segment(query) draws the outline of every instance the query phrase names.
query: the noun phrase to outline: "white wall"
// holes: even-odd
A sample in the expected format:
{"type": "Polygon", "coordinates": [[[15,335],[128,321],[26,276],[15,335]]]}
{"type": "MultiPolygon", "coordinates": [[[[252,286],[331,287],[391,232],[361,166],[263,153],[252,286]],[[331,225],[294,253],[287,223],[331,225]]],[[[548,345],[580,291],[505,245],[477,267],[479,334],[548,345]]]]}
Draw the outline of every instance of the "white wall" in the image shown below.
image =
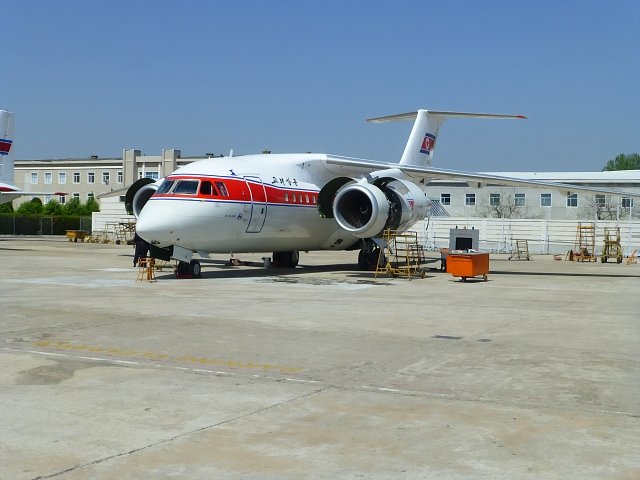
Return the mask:
{"type": "MultiPolygon", "coordinates": [[[[436,217],[417,223],[412,230],[418,232],[423,244],[427,249],[434,249],[448,247],[449,237],[449,229],[454,228],[474,228],[480,231],[480,250],[508,253],[512,251],[512,243],[517,239],[527,239],[530,253],[543,254],[565,254],[571,249],[575,249],[578,221],[564,220],[534,219],[510,219],[445,217],[436,217]]],[[[595,249],[597,256],[602,251],[605,227],[613,228],[620,225],[621,241],[624,254],[628,255],[635,249],[640,249],[640,221],[601,221],[595,222],[595,249]]],[[[582,226],[594,223],[581,221],[582,226]]]]}

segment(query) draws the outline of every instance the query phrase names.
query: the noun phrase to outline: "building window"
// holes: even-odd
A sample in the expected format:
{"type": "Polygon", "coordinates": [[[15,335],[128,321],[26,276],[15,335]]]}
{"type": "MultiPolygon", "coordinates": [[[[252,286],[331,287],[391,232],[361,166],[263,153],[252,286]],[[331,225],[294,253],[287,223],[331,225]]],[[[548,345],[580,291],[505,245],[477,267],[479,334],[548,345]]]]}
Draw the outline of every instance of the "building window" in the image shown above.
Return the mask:
{"type": "Polygon", "coordinates": [[[540,196],[540,206],[543,207],[551,207],[552,205],[552,198],[550,193],[542,193],[540,196]]]}
{"type": "Polygon", "coordinates": [[[103,171],[102,174],[102,183],[106,185],[108,185],[110,181],[110,172],[106,171],[103,171]]]}
{"type": "Polygon", "coordinates": [[[80,182],[80,172],[74,172],[73,175],[73,183],[75,184],[79,184],[80,182]]]}
{"type": "Polygon", "coordinates": [[[578,203],[577,193],[573,193],[575,194],[568,194],[567,197],[567,202],[566,200],[567,207],[577,207],[578,203]]]}
{"type": "Polygon", "coordinates": [[[90,199],[94,199],[95,195],[93,192],[89,192],[88,194],[87,192],[87,197],[88,201],[90,199]]]}
{"type": "Polygon", "coordinates": [[[118,184],[122,184],[123,182],[123,173],[122,171],[118,171],[117,174],[117,182],[118,184]]]}
{"type": "Polygon", "coordinates": [[[626,208],[628,209],[633,208],[634,205],[633,198],[628,197],[624,197],[623,199],[622,197],[622,208],[626,208]]]}
{"type": "Polygon", "coordinates": [[[92,184],[96,183],[95,182],[95,173],[93,172],[88,172],[87,175],[87,183],[92,184]]]}
{"type": "Polygon", "coordinates": [[[50,172],[45,172],[44,175],[44,184],[52,184],[52,173],[50,172]]]}
{"type": "Polygon", "coordinates": [[[61,184],[66,184],[66,172],[59,172],[58,175],[58,183],[61,184]]]}
{"type": "Polygon", "coordinates": [[[500,205],[500,201],[501,195],[498,193],[491,193],[490,196],[490,206],[498,206],[500,205]]]}
{"type": "Polygon", "coordinates": [[[38,182],[38,173],[36,172],[32,172],[31,175],[31,184],[37,184],[38,182]]]}
{"type": "Polygon", "coordinates": [[[516,193],[515,196],[515,201],[514,205],[517,207],[524,207],[525,205],[526,198],[526,194],[522,193],[516,193]]]}
{"type": "Polygon", "coordinates": [[[476,197],[474,193],[467,193],[465,196],[465,205],[468,206],[475,206],[476,202],[476,197]]]}
{"type": "Polygon", "coordinates": [[[66,196],[64,195],[59,195],[58,198],[59,203],[61,204],[65,204],[66,202],[66,196]]]}
{"type": "Polygon", "coordinates": [[[72,193],[73,199],[75,199],[79,200],[80,198],[80,194],[77,192],[72,193]]]}
{"type": "Polygon", "coordinates": [[[605,195],[601,194],[596,194],[595,197],[595,204],[599,206],[604,206],[606,203],[605,195]]]}
{"type": "Polygon", "coordinates": [[[441,204],[444,205],[450,205],[451,203],[451,194],[449,193],[441,193],[440,200],[441,204]]]}
{"type": "Polygon", "coordinates": [[[144,176],[145,178],[149,178],[155,180],[159,179],[159,173],[157,172],[151,171],[147,171],[144,176]]]}
{"type": "Polygon", "coordinates": [[[45,205],[51,201],[52,199],[52,195],[48,194],[47,193],[44,197],[44,203],[45,205]]]}

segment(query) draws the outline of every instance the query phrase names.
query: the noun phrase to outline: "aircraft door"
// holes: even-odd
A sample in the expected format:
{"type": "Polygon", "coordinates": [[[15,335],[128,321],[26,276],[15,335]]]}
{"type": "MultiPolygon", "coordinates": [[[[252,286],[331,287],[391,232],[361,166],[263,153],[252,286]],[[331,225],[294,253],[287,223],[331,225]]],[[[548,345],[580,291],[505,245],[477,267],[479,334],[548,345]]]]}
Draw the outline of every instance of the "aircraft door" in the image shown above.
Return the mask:
{"type": "Polygon", "coordinates": [[[251,196],[251,208],[249,221],[246,232],[249,233],[257,233],[261,231],[266,219],[267,209],[266,191],[263,183],[259,177],[251,176],[244,177],[251,196]]]}

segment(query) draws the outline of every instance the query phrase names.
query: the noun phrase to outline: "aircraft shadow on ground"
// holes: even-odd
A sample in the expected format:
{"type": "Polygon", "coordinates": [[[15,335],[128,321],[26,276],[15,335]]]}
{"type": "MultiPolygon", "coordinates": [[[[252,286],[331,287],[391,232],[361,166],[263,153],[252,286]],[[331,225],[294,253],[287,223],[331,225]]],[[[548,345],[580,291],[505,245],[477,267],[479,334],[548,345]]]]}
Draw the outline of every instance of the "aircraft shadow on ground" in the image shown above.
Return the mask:
{"type": "MultiPolygon", "coordinates": [[[[343,273],[348,272],[349,276],[355,277],[364,280],[373,280],[373,272],[361,271],[357,271],[357,265],[351,264],[317,265],[300,265],[295,268],[265,268],[261,262],[244,262],[239,266],[231,266],[228,262],[215,260],[200,260],[202,267],[201,279],[230,279],[267,277],[274,278],[284,278],[294,276],[307,275],[319,273],[343,273]]],[[[172,269],[160,272],[156,272],[156,279],[161,280],[176,279],[172,269]]]]}

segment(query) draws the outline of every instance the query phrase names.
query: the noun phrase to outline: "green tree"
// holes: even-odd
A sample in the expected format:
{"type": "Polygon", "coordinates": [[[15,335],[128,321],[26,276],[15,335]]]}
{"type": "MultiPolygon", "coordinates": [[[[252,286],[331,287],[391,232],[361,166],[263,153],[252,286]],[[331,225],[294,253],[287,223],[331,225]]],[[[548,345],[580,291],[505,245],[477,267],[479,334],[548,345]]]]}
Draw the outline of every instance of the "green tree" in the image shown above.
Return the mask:
{"type": "Polygon", "coordinates": [[[84,215],[84,209],[80,202],[79,198],[72,198],[63,205],[63,215],[73,216],[77,216],[84,215]]]}
{"type": "Polygon", "coordinates": [[[621,154],[617,155],[614,159],[608,161],[602,171],[633,170],[640,169],[640,154],[636,153],[630,154],[621,154]]]}
{"type": "Polygon", "coordinates": [[[22,214],[41,214],[43,210],[43,205],[41,200],[37,197],[30,200],[32,201],[21,203],[15,213],[22,214]]]}
{"type": "Polygon", "coordinates": [[[14,210],[12,202],[7,202],[0,204],[0,213],[14,213],[14,210]]]}
{"type": "Polygon", "coordinates": [[[98,202],[96,201],[94,197],[89,197],[85,205],[84,204],[85,214],[89,215],[93,212],[97,212],[100,210],[98,202]]]}
{"type": "Polygon", "coordinates": [[[59,216],[63,214],[63,207],[58,201],[54,200],[51,200],[44,206],[43,211],[44,215],[59,216]]]}

